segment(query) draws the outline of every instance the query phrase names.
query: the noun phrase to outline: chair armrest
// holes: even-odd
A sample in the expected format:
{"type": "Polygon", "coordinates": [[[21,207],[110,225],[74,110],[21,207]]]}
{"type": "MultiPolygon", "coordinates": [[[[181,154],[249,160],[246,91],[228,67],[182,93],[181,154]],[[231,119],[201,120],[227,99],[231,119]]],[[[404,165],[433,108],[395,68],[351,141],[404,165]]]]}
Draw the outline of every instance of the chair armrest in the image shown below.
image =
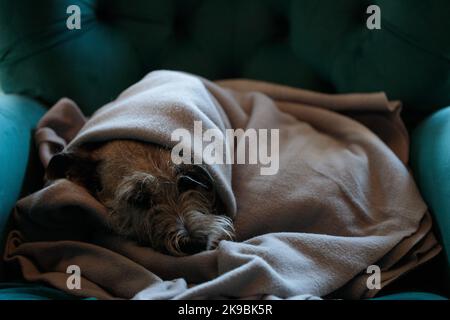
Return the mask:
{"type": "MultiPolygon", "coordinates": [[[[45,112],[45,108],[39,103],[31,99],[17,95],[0,95],[0,198],[0,245],[4,235],[6,225],[10,212],[19,196],[25,174],[29,156],[30,144],[32,141],[32,131],[40,118],[45,112]]],[[[3,244],[0,251],[3,252],[3,244]]]]}
{"type": "Polygon", "coordinates": [[[436,294],[424,292],[404,292],[400,293],[392,294],[388,295],[374,298],[368,300],[434,300],[432,301],[439,300],[448,300],[448,299],[442,296],[436,294]]]}
{"type": "Polygon", "coordinates": [[[413,132],[411,150],[411,165],[417,182],[421,191],[422,195],[427,203],[433,216],[435,224],[435,229],[439,235],[444,248],[447,265],[447,276],[450,275],[450,106],[435,113],[421,123],[417,129],[413,132]]]}

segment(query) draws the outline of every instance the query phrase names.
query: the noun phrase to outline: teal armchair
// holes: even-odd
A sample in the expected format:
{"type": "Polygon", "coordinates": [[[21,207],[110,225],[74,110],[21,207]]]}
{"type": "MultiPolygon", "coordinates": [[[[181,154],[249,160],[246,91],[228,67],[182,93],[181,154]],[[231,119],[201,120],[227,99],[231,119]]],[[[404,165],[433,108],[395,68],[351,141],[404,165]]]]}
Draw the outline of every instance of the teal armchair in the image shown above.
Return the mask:
{"type": "MultiPolygon", "coordinates": [[[[238,77],[259,79],[331,93],[385,91],[389,98],[403,101],[403,116],[412,135],[411,158],[410,165],[420,189],[434,217],[436,231],[444,248],[440,256],[417,272],[400,281],[402,285],[391,290],[397,294],[382,299],[436,299],[450,296],[450,142],[450,84],[450,20],[446,15],[450,10],[449,0],[371,0],[127,0],[0,0],[0,84],[4,93],[0,96],[0,237],[4,238],[10,213],[17,199],[33,191],[41,182],[42,170],[33,151],[33,131],[39,119],[51,105],[64,96],[74,99],[86,114],[90,114],[147,73],[156,69],[175,69],[196,73],[211,79],[238,77]],[[69,30],[66,25],[67,7],[74,4],[80,7],[81,28],[69,30]],[[367,29],[367,6],[374,4],[380,7],[381,29],[367,29]],[[427,283],[432,285],[421,286],[417,283],[427,283]]],[[[0,298],[23,299],[66,298],[49,288],[7,283],[0,265],[0,298]]]]}

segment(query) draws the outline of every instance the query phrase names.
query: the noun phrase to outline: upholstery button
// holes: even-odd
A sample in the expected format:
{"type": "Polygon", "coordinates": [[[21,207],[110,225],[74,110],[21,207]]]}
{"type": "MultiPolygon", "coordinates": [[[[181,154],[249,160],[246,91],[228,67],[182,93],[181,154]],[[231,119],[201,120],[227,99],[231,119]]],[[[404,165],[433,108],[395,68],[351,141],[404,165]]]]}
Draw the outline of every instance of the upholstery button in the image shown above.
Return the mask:
{"type": "Polygon", "coordinates": [[[277,15],[273,17],[272,25],[273,23],[272,34],[272,39],[276,41],[283,41],[289,38],[290,34],[290,22],[286,16],[281,15],[277,15]]]}
{"type": "Polygon", "coordinates": [[[173,23],[173,33],[176,39],[181,39],[186,38],[189,34],[190,33],[189,26],[189,17],[186,16],[181,14],[177,13],[174,18],[173,23]]]}
{"type": "Polygon", "coordinates": [[[173,35],[177,40],[186,38],[192,34],[192,27],[193,23],[196,19],[195,16],[198,10],[199,5],[201,5],[201,1],[190,1],[188,2],[183,2],[178,5],[175,9],[172,25],[173,35]]]}
{"type": "Polygon", "coordinates": [[[108,22],[112,21],[114,16],[113,7],[111,4],[108,4],[108,1],[98,1],[96,6],[95,13],[96,16],[99,21],[108,22]]]}

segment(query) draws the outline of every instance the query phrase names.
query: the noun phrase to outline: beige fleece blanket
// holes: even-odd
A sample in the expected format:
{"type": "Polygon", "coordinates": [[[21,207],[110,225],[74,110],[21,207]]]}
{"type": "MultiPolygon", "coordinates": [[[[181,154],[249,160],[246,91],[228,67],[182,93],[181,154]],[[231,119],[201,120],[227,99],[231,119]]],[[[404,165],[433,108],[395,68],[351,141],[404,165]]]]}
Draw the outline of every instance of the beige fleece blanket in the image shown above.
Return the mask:
{"type": "Polygon", "coordinates": [[[136,139],[172,147],[171,133],[177,128],[192,130],[194,121],[202,121],[204,129],[279,129],[279,169],[276,175],[261,175],[260,164],[208,165],[229,215],[235,217],[237,242],[222,241],[217,249],[185,257],[167,256],[109,233],[105,223],[106,209],[83,188],[62,178],[18,202],[14,214],[15,225],[8,238],[5,258],[11,269],[18,268],[27,281],[41,281],[76,295],[103,298],[169,299],[174,298],[301,298],[316,297],[362,298],[374,296],[379,289],[369,289],[366,283],[368,265],[378,265],[381,270],[381,288],[435,255],[441,250],[432,233],[430,216],[407,167],[409,138],[399,118],[400,103],[388,101],[384,93],[329,95],[256,81],[238,80],[211,82],[189,74],[167,71],[153,72],[125,91],[114,101],[100,109],[87,121],[76,106],[69,99],[62,100],[49,111],[40,122],[36,137],[43,166],[47,165],[53,154],[61,150],[70,151],[89,143],[121,138],[136,139]],[[81,270],[81,289],[67,289],[67,267],[76,264],[81,270]]]}

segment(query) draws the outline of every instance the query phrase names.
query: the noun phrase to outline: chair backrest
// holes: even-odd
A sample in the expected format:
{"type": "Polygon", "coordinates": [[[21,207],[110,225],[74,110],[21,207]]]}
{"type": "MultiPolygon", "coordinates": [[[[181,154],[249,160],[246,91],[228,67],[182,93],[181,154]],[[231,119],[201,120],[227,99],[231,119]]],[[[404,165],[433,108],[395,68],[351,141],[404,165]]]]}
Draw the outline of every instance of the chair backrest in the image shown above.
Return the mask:
{"type": "Polygon", "coordinates": [[[26,0],[18,1],[0,0],[0,80],[4,92],[22,94],[39,99],[50,105],[62,96],[67,96],[77,101],[88,114],[113,98],[121,91],[151,70],[160,69],[177,69],[196,73],[212,79],[235,77],[255,78],[327,92],[387,91],[390,99],[403,99],[406,110],[429,111],[450,104],[450,1],[444,0],[231,0],[26,0]],[[77,5],[81,13],[81,29],[68,29],[67,24],[75,21],[76,11],[67,10],[70,5],[77,5]],[[367,25],[375,26],[379,16],[381,29],[370,29],[367,25]],[[367,10],[370,5],[378,5],[373,9],[367,10]]]}

